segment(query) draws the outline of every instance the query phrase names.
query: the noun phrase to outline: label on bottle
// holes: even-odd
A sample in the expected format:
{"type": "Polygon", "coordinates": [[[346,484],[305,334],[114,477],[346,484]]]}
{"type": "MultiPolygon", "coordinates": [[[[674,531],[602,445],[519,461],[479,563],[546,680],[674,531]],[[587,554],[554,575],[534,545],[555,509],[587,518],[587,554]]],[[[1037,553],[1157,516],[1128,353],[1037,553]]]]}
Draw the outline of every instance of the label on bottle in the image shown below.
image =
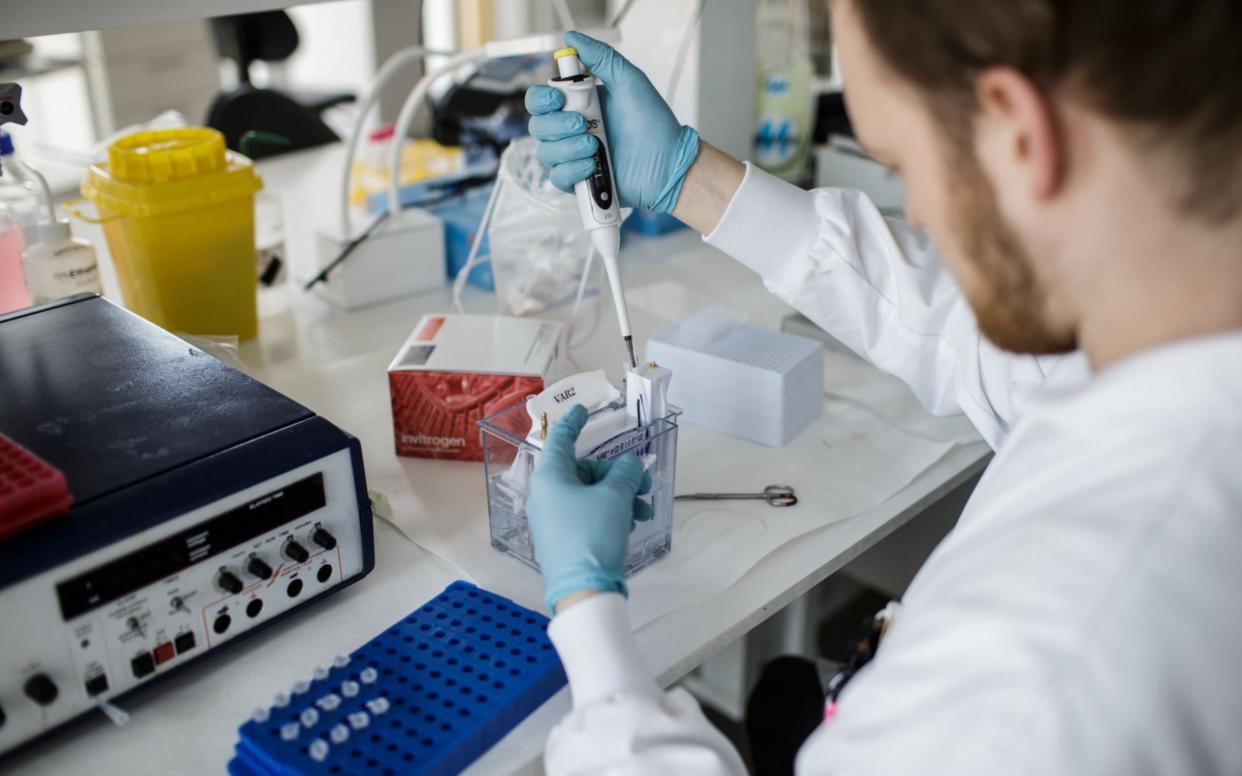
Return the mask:
{"type": "Polygon", "coordinates": [[[68,245],[55,248],[35,257],[28,256],[23,263],[28,289],[35,304],[42,304],[76,294],[90,292],[100,292],[101,288],[95,252],[90,246],[68,245]]]}

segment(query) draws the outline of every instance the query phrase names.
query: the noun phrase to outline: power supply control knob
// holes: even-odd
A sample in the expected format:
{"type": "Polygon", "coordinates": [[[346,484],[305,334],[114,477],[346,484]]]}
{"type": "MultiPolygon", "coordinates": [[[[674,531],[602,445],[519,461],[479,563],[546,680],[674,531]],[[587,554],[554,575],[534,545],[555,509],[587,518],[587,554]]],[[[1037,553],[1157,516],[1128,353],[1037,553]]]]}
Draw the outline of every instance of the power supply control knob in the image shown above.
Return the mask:
{"type": "Polygon", "coordinates": [[[284,551],[287,557],[297,563],[301,563],[307,560],[309,556],[308,550],[298,542],[294,540],[289,540],[284,547],[284,551]]]}
{"type": "Polygon", "coordinates": [[[246,569],[248,573],[261,580],[265,580],[271,577],[273,570],[269,565],[256,555],[252,555],[247,562],[246,569]]]}
{"type": "Polygon", "coordinates": [[[337,545],[337,541],[333,535],[327,530],[321,526],[317,526],[313,532],[311,538],[314,543],[327,550],[333,550],[337,545]]]}
{"type": "Polygon", "coordinates": [[[227,569],[222,568],[219,572],[215,580],[218,587],[222,590],[230,594],[236,594],[241,592],[244,586],[242,580],[227,569]]]}
{"type": "Polygon", "coordinates": [[[59,691],[52,679],[45,674],[40,673],[30,678],[25,684],[23,690],[27,696],[41,706],[48,706],[57,699],[59,691]]]}

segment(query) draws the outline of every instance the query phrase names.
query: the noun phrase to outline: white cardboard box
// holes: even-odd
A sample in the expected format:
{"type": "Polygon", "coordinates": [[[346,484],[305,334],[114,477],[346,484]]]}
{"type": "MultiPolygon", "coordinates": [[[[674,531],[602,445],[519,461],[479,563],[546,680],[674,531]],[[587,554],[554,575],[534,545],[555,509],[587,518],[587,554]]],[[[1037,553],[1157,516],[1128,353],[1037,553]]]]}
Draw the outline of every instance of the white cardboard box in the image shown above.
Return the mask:
{"type": "Polygon", "coordinates": [[[646,358],[674,371],[668,399],[683,410],[682,420],[770,446],[784,446],[822,413],[824,401],[823,344],[805,338],[765,330],[748,324],[731,325],[705,337],[697,319],[710,311],[703,311],[663,330],[647,341],[646,358]]]}
{"type": "MultiPolygon", "coordinates": [[[[444,227],[438,217],[417,209],[408,209],[402,212],[400,222],[383,224],[329,275],[327,281],[317,284],[313,290],[336,306],[349,310],[418,293],[448,283],[444,254],[444,227]]],[[[345,247],[337,231],[316,230],[315,235],[315,261],[303,283],[337,257],[345,247]]]]}

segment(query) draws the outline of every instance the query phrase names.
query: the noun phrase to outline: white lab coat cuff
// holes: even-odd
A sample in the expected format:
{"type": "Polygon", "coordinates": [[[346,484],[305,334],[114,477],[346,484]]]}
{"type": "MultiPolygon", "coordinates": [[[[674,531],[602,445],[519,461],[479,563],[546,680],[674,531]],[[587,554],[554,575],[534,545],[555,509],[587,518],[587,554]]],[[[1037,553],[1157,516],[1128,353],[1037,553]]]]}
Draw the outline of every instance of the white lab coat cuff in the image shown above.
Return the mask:
{"type": "Polygon", "coordinates": [[[645,693],[658,694],[659,689],[639,650],[629,623],[626,600],[618,593],[600,593],[575,603],[556,616],[549,627],[548,633],[561,659],[569,681],[575,709],[622,693],[645,693]]]}
{"type": "Polygon", "coordinates": [[[817,213],[813,194],[767,173],[746,162],[746,172],[743,180],[715,229],[703,238],[705,242],[732,256],[766,279],[777,275],[791,257],[808,255],[818,235],[820,219],[817,213]]]}

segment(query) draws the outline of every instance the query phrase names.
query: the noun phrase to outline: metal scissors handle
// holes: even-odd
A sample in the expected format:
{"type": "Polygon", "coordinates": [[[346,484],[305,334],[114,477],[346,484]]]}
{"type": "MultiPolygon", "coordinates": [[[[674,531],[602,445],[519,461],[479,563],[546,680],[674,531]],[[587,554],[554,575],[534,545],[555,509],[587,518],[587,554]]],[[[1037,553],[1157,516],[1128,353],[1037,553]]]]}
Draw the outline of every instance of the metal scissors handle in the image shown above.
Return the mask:
{"type": "Polygon", "coordinates": [[[798,499],[792,487],[787,485],[768,485],[761,493],[705,493],[685,494],[676,496],[674,500],[753,500],[762,499],[771,507],[789,507],[798,503],[798,499]]]}

